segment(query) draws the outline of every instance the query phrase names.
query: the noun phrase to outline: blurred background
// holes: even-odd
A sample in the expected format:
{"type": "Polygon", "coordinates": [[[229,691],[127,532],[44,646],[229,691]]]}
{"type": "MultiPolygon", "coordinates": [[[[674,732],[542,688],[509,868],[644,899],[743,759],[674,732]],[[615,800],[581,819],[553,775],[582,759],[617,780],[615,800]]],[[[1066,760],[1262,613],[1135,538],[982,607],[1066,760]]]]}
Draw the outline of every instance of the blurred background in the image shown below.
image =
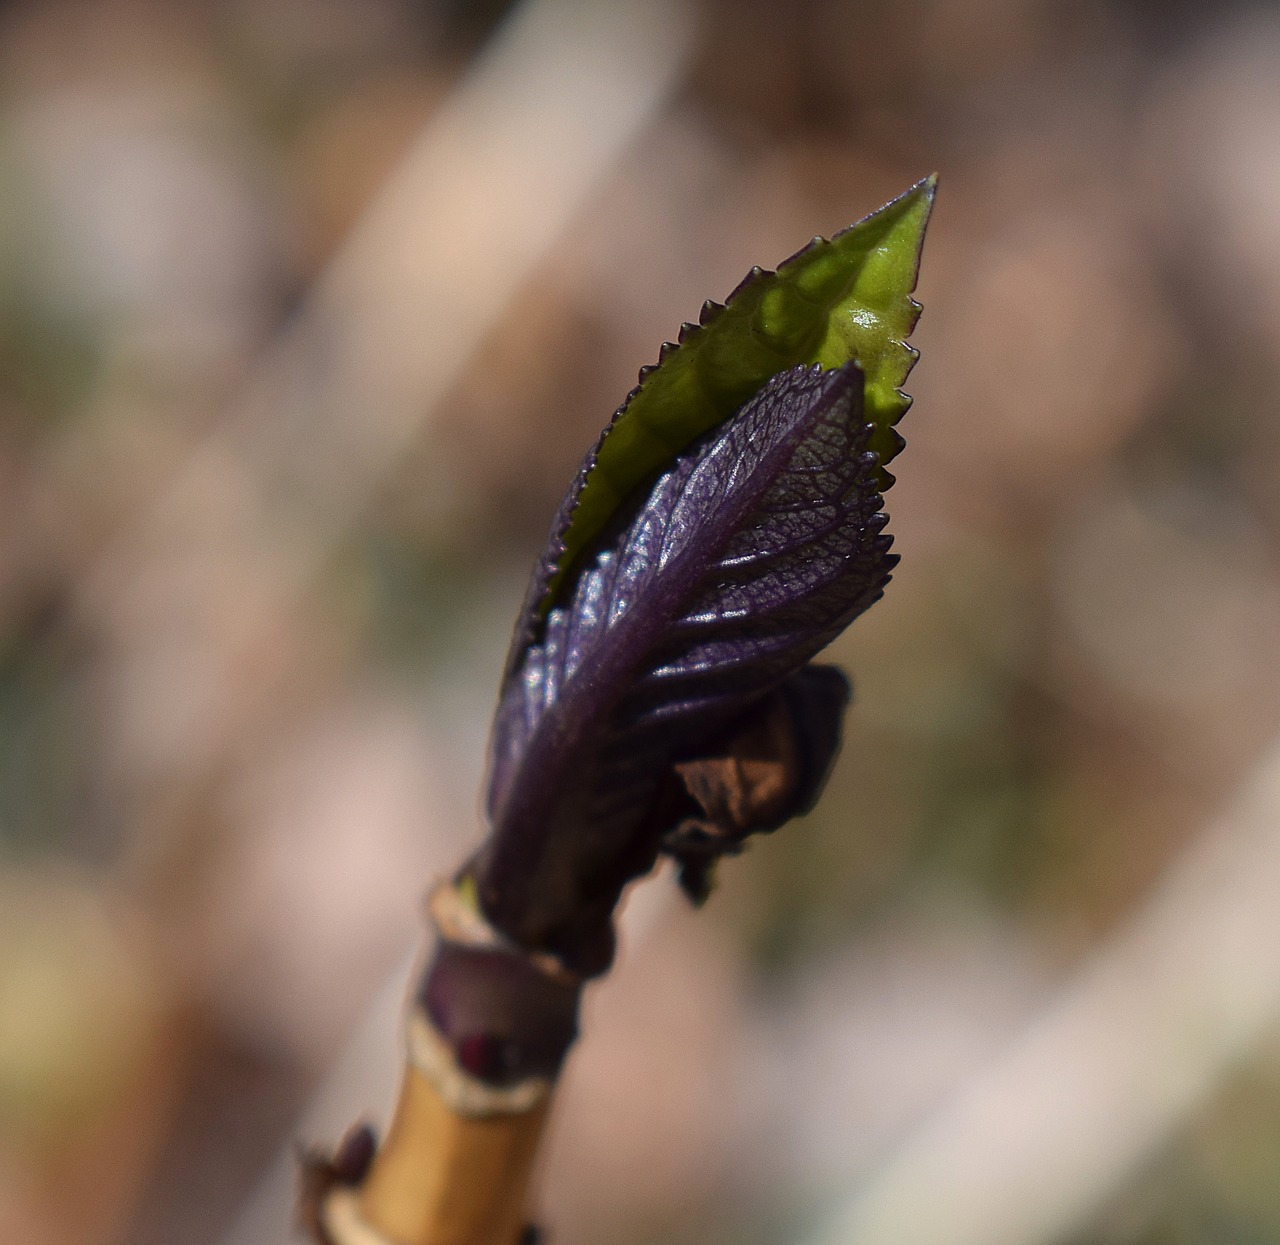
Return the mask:
{"type": "Polygon", "coordinates": [[[581,456],[663,339],[757,263],[770,266],[938,170],[942,186],[925,253],[908,441],[888,503],[902,564],[884,600],[832,649],[858,685],[842,757],[819,810],[725,866],[717,893],[695,917],[661,876],[632,895],[618,971],[592,990],[547,1159],[541,1213],[557,1245],[835,1241],[1187,1245],[1280,1241],[1280,787],[1266,785],[1280,700],[1280,7],[1148,0],[479,0],[9,0],[0,24],[0,1238],[35,1245],[241,1245],[286,1240],[292,1144],[331,1141],[359,1109],[385,1113],[398,1061],[394,1003],[421,932],[421,895],[477,841],[484,741],[509,628],[552,511],[581,456]]]}

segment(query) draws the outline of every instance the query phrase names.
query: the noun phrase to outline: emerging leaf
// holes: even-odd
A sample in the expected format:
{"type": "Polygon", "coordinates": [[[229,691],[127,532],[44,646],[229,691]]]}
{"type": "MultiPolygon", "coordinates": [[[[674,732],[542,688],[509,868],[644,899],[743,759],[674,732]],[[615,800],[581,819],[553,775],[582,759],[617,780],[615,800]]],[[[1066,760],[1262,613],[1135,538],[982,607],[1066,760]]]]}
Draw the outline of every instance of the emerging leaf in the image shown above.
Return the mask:
{"type": "Polygon", "coordinates": [[[722,305],[707,301],[697,324],[683,324],[677,342],[663,344],[657,365],[646,368],[582,468],[557,517],[550,542],[534,578],[508,668],[518,665],[519,653],[565,589],[570,570],[634,489],[698,438],[726,419],[778,372],[805,362],[833,369],[855,360],[865,375],[864,413],[873,428],[868,447],[879,455],[878,482],[882,492],[893,482],[884,467],[904,445],[894,428],[911,401],[900,390],[917,354],[905,344],[921,309],[910,296],[915,287],[922,239],[934,198],[935,179],[930,177],[882,208],[827,240],[818,237],[772,272],[755,267],[722,305]]]}
{"type": "MultiPolygon", "coordinates": [[[[816,692],[789,683],[810,659],[880,595],[895,562],[880,505],[876,426],[865,420],[864,374],[855,363],[829,370],[801,364],[773,376],[740,410],[678,456],[647,490],[616,511],[585,553],[568,598],[549,611],[540,640],[523,650],[517,671],[505,685],[494,726],[489,797],[492,836],[470,869],[488,917],[523,946],[554,951],[584,973],[601,971],[611,957],[610,915],[625,882],[650,868],[667,835],[668,851],[691,861],[690,830],[732,841],[739,830],[766,827],[802,808],[822,780],[787,768],[785,742],[771,749],[782,770],[735,775],[706,763],[772,690],[789,685],[795,705],[816,692]]],[[[819,696],[826,710],[796,709],[791,729],[797,737],[818,734],[816,767],[825,772],[838,732],[838,708],[828,686],[819,696]]]]}

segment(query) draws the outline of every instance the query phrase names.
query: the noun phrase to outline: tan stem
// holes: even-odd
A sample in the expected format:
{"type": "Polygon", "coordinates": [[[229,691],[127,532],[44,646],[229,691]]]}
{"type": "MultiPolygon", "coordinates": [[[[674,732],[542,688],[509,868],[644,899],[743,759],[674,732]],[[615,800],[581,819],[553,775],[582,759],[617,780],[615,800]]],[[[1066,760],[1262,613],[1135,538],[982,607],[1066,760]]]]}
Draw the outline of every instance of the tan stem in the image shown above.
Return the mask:
{"type": "Polygon", "coordinates": [[[527,1221],[529,1186],[550,1103],[551,1083],[537,1078],[505,1090],[492,1088],[465,1074],[453,1062],[451,1053],[422,1014],[414,1010],[409,1021],[408,1060],[391,1126],[360,1186],[333,1188],[325,1199],[322,1215],[326,1235],[334,1245],[517,1245],[527,1221]]]}
{"type": "MultiPolygon", "coordinates": [[[[311,1164],[313,1194],[303,1193],[303,1219],[326,1245],[518,1245],[526,1227],[529,1186],[553,1091],[553,1064],[543,1056],[542,1071],[504,1085],[485,1080],[462,1066],[451,1043],[432,1021],[425,999],[442,950],[459,946],[500,951],[532,966],[535,1002],[547,1000],[539,982],[549,979],[558,983],[550,995],[553,1006],[576,1006],[580,984],[554,960],[514,949],[483,919],[470,893],[449,882],[434,890],[428,907],[441,942],[406,1016],[406,1066],[395,1111],[385,1138],[372,1157],[351,1167],[350,1155],[311,1164]]],[[[516,1011],[498,1009],[500,1035],[521,1019],[520,1005],[529,1008],[529,975],[493,978],[499,990],[515,984],[515,1005],[496,995],[516,1011]]],[[[551,1034],[570,1041],[577,1027],[572,1015],[553,1024],[551,1034]]],[[[536,1053],[543,1014],[535,1010],[531,1042],[536,1053]]]]}
{"type": "Polygon", "coordinates": [[[546,1096],[524,1111],[477,1117],[459,1114],[445,1100],[433,1081],[412,1065],[406,1071],[392,1124],[361,1187],[333,1190],[325,1206],[325,1225],[337,1245],[517,1245],[526,1223],[529,1184],[549,1106],[546,1096]]]}

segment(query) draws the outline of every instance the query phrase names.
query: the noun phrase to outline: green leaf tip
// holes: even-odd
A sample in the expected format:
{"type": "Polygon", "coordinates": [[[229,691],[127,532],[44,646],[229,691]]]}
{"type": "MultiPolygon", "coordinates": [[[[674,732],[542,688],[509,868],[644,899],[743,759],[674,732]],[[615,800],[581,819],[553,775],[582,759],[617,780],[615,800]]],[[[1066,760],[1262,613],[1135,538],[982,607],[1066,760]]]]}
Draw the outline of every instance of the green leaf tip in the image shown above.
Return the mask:
{"type": "Polygon", "coordinates": [[[671,462],[687,446],[734,413],[776,373],[804,363],[834,369],[856,359],[865,376],[865,419],[875,427],[868,447],[878,453],[881,492],[894,482],[884,467],[905,445],[894,427],[911,404],[901,388],[918,355],[906,342],[922,309],[913,298],[923,238],[935,195],[937,175],[928,176],[896,199],[826,240],[818,237],[771,272],[755,267],[723,303],[704,302],[698,324],[682,324],[676,343],[663,343],[657,364],[640,369],[639,381],[605,430],[582,477],[569,520],[561,532],[562,553],[547,580],[538,611],[543,616],[552,607],[573,564],[597,536],[633,489],[671,462]]]}

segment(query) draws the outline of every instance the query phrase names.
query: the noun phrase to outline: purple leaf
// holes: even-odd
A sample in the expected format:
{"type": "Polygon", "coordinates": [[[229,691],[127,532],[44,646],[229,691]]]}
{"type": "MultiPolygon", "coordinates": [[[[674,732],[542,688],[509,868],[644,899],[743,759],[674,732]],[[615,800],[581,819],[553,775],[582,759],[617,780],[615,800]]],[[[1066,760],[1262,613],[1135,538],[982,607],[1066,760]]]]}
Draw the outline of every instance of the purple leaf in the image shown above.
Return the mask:
{"type": "MultiPolygon", "coordinates": [[[[564,603],[549,611],[537,640],[517,652],[502,693],[493,732],[488,807],[493,834],[470,868],[488,918],[523,946],[553,951],[586,975],[603,970],[613,952],[609,917],[625,882],[651,868],[664,839],[689,818],[691,789],[674,781],[679,765],[712,755],[717,744],[881,594],[894,562],[876,483],[877,456],[866,448],[873,430],[863,419],[863,372],[853,363],[831,371],[803,365],[776,375],[739,411],[689,448],[616,514],[584,558],[564,603]]],[[[829,687],[817,708],[800,708],[816,689],[787,683],[796,732],[818,736],[816,767],[824,772],[839,733],[829,687]]],[[[784,810],[788,816],[813,797],[821,773],[784,810]]]]}

